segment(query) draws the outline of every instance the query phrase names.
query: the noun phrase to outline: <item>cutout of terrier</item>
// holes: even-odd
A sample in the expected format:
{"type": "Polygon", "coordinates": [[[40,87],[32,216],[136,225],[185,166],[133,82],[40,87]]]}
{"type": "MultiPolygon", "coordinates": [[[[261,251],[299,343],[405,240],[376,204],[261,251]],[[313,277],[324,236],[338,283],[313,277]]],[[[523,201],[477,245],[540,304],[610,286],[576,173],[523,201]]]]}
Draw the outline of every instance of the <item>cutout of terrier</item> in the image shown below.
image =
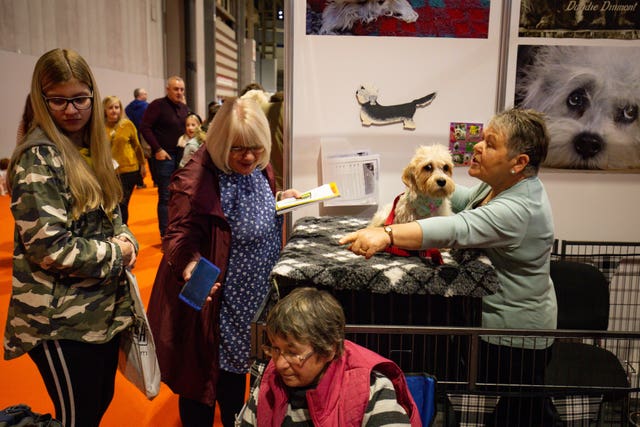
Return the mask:
{"type": "Polygon", "coordinates": [[[428,106],[436,96],[436,92],[414,100],[407,103],[387,106],[379,104],[377,100],[378,96],[378,92],[376,88],[362,85],[356,92],[356,97],[361,106],[360,118],[363,126],[378,125],[383,125],[402,122],[404,129],[412,130],[416,128],[413,118],[417,108],[428,106]]]}

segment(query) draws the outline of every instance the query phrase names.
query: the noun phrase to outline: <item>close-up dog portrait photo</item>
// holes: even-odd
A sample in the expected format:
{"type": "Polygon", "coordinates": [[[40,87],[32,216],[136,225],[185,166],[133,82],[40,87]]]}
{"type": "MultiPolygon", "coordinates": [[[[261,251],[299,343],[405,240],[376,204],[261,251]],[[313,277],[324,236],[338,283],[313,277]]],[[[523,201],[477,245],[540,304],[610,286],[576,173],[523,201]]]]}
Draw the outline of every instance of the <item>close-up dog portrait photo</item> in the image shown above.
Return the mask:
{"type": "Polygon", "coordinates": [[[570,169],[618,170],[640,169],[640,123],[639,116],[640,94],[640,47],[561,46],[522,46],[518,50],[518,67],[515,84],[515,106],[534,109],[543,112],[546,116],[550,139],[549,151],[543,166],[570,169]]]}

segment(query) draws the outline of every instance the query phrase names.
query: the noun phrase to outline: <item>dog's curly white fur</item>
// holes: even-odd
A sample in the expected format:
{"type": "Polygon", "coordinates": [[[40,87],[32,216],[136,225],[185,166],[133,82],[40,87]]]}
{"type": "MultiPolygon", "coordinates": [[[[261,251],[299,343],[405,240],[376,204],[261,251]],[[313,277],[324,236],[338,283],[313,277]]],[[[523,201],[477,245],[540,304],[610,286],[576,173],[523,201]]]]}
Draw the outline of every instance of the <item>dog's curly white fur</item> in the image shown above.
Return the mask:
{"type": "MultiPolygon", "coordinates": [[[[447,148],[441,145],[419,146],[413,157],[403,171],[402,180],[406,187],[405,192],[400,197],[395,208],[394,224],[410,222],[419,219],[435,216],[446,216],[451,214],[450,196],[455,191],[455,185],[452,177],[454,165],[451,155],[447,148]]],[[[372,227],[383,225],[387,219],[393,207],[393,202],[386,205],[375,214],[370,223],[372,227]]]]}
{"type": "Polygon", "coordinates": [[[414,22],[418,19],[418,14],[407,0],[328,0],[323,12],[323,21],[319,34],[334,34],[338,31],[343,31],[351,29],[353,25],[357,22],[369,23],[381,16],[392,16],[407,22],[414,22]]]}
{"type": "Polygon", "coordinates": [[[619,169],[640,168],[640,125],[639,116],[640,94],[640,48],[630,47],[543,46],[537,49],[532,65],[525,68],[516,88],[522,99],[521,107],[535,109],[546,114],[550,140],[549,151],[544,165],[552,167],[584,169],[619,169]]]}

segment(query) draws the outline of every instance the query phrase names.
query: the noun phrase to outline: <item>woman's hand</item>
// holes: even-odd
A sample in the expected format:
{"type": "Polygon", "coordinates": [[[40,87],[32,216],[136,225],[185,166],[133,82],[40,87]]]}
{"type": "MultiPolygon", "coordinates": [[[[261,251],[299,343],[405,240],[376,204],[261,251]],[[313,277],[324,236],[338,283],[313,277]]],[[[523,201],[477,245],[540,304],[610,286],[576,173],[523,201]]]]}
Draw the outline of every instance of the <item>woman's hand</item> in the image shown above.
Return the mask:
{"type": "Polygon", "coordinates": [[[277,201],[289,198],[298,198],[302,195],[301,194],[298,190],[291,188],[293,189],[288,189],[277,193],[277,201]]]}
{"type": "Polygon", "coordinates": [[[110,240],[119,246],[122,254],[123,264],[131,269],[135,264],[136,258],[135,245],[122,235],[117,237],[110,240]]]}
{"type": "Polygon", "coordinates": [[[163,149],[159,149],[155,154],[155,159],[159,161],[167,160],[171,160],[173,158],[163,149]]]}
{"type": "Polygon", "coordinates": [[[221,283],[217,282],[216,282],[211,289],[209,295],[208,295],[206,300],[207,302],[211,302],[215,294],[221,287],[222,286],[221,283]]]}
{"type": "Polygon", "coordinates": [[[198,262],[194,260],[194,261],[189,262],[186,266],[183,272],[183,278],[185,282],[189,280],[191,277],[197,263],[198,262]]]}
{"type": "MultiPolygon", "coordinates": [[[[185,282],[190,279],[197,263],[197,261],[192,261],[188,263],[183,272],[183,278],[185,282]]],[[[220,282],[215,282],[210,291],[207,297],[206,301],[211,302],[215,294],[222,286],[220,282]]]]}
{"type": "Polygon", "coordinates": [[[374,228],[365,228],[349,234],[340,239],[339,242],[341,245],[350,244],[347,248],[357,255],[365,256],[365,258],[369,259],[377,252],[382,251],[388,247],[391,243],[389,235],[384,230],[382,227],[376,227],[374,228]]]}

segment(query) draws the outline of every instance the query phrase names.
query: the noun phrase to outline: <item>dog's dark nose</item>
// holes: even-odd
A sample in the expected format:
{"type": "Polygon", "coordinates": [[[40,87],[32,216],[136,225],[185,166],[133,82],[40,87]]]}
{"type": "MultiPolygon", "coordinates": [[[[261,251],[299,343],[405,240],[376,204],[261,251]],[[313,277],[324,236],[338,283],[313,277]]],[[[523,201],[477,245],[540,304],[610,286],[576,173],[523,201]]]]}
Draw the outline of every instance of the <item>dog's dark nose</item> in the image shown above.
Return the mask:
{"type": "Polygon", "coordinates": [[[440,187],[444,187],[446,185],[447,181],[444,179],[440,179],[436,180],[437,185],[440,187]]]}
{"type": "Polygon", "coordinates": [[[574,137],[573,144],[576,152],[584,159],[588,159],[596,156],[600,152],[601,152],[604,146],[604,141],[598,134],[583,132],[574,137]]]}

